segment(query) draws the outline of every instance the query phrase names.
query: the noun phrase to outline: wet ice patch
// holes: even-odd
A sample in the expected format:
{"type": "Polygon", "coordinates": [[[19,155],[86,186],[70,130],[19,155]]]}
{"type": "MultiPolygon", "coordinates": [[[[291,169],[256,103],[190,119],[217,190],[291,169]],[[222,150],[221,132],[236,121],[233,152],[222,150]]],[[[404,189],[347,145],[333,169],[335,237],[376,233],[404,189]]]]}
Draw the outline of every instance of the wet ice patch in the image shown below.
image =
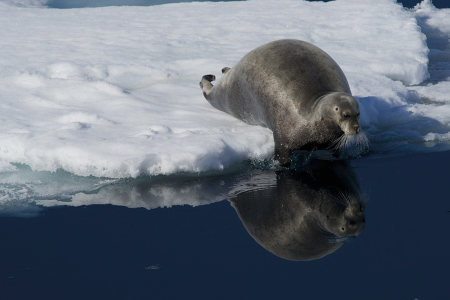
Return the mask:
{"type": "Polygon", "coordinates": [[[72,196],[80,192],[91,193],[105,186],[112,184],[114,180],[102,178],[80,177],[58,169],[54,172],[38,172],[32,171],[29,167],[21,165],[15,165],[13,171],[9,171],[3,170],[0,174],[0,216],[32,217],[38,215],[43,207],[36,204],[43,199],[47,201],[56,201],[61,204],[72,201],[72,196]]]}

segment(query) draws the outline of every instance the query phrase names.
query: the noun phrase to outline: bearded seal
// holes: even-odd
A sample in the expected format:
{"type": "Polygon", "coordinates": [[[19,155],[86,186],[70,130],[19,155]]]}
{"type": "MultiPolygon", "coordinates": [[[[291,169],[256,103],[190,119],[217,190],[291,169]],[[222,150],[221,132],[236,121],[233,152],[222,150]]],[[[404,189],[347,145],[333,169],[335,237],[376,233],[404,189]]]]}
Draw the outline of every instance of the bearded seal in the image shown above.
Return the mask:
{"type": "Polygon", "coordinates": [[[308,165],[308,169],[302,169],[298,171],[286,170],[279,170],[271,179],[264,173],[248,178],[248,182],[259,182],[260,189],[245,190],[228,199],[234,208],[247,231],[263,248],[284,259],[301,261],[319,259],[338,250],[347,241],[353,239],[361,233],[365,226],[365,217],[364,210],[367,197],[362,193],[355,173],[347,160],[323,161],[315,160],[308,165]]]}
{"type": "Polygon", "coordinates": [[[336,62],[321,49],[309,43],[299,40],[285,39],[268,43],[253,50],[244,56],[233,68],[222,68],[223,75],[214,87],[211,82],[215,80],[215,75],[206,75],[202,77],[200,84],[204,96],[212,106],[233,116],[251,125],[260,125],[272,130],[275,143],[275,158],[283,165],[289,165],[293,150],[321,150],[334,148],[337,154],[351,148],[354,157],[368,150],[368,140],[360,128],[359,122],[360,112],[358,103],[352,96],[346,77],[336,62]]]}

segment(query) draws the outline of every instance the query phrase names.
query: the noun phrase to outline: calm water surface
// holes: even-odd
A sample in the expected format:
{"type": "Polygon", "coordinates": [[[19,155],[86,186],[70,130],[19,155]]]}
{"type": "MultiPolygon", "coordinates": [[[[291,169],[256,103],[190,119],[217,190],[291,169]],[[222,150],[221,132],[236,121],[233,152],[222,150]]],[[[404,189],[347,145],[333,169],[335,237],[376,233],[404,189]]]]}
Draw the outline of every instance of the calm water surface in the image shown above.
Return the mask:
{"type": "MultiPolygon", "coordinates": [[[[449,252],[450,205],[448,188],[450,175],[450,152],[426,154],[417,153],[392,156],[368,157],[351,162],[351,167],[332,169],[307,170],[299,176],[245,166],[222,175],[174,177],[138,180],[110,185],[75,198],[49,200],[26,210],[27,218],[0,216],[1,245],[0,250],[0,299],[226,299],[403,299],[450,299],[450,292],[448,288],[450,263],[449,252]],[[365,201],[365,227],[356,239],[350,239],[322,258],[309,261],[291,261],[279,257],[284,255],[273,246],[281,243],[270,238],[279,226],[286,232],[295,232],[286,239],[297,247],[296,234],[298,216],[315,209],[307,200],[324,187],[334,186],[321,177],[319,170],[351,177],[337,186],[351,191],[365,201]],[[191,203],[198,206],[180,206],[176,203],[191,203]],[[283,211],[281,204],[290,207],[283,211]],[[44,207],[45,203],[56,207],[44,207]]],[[[57,8],[101,6],[102,1],[54,0],[48,5],[57,8]]],[[[166,3],[140,0],[111,2],[109,5],[151,5],[166,3]]],[[[435,7],[449,7],[447,1],[434,0],[435,7]]],[[[420,1],[400,1],[408,8],[420,1]]],[[[333,236],[327,230],[315,238],[333,236]]],[[[304,252],[296,258],[306,258],[304,252]]]]}
{"type": "MultiPolygon", "coordinates": [[[[1,299],[182,299],[288,299],[292,298],[317,299],[449,299],[448,283],[450,262],[449,254],[450,203],[448,193],[448,179],[450,175],[450,151],[430,154],[408,154],[386,157],[367,157],[353,162],[350,171],[369,200],[365,207],[366,226],[360,235],[324,258],[308,261],[291,261],[281,258],[265,249],[248,233],[236,211],[228,200],[216,201],[225,193],[234,190],[239,195],[260,195],[262,203],[267,200],[266,195],[284,200],[280,195],[297,195],[295,177],[288,186],[272,171],[256,170],[251,168],[227,175],[184,180],[180,186],[187,192],[195,179],[200,187],[195,193],[204,201],[215,198],[211,203],[195,207],[187,206],[148,209],[119,206],[117,195],[122,191],[123,205],[148,207],[158,206],[166,195],[159,199],[149,195],[152,184],[144,182],[119,185],[115,193],[117,205],[84,205],[73,207],[44,208],[36,218],[0,217],[0,229],[2,233],[0,280],[1,299]]],[[[297,184],[310,186],[312,191],[320,189],[314,182],[321,179],[313,170],[297,184]]],[[[171,186],[173,191],[178,190],[168,178],[168,183],[158,182],[160,190],[165,186],[171,186]]],[[[89,196],[92,201],[101,191],[89,196]]]]}

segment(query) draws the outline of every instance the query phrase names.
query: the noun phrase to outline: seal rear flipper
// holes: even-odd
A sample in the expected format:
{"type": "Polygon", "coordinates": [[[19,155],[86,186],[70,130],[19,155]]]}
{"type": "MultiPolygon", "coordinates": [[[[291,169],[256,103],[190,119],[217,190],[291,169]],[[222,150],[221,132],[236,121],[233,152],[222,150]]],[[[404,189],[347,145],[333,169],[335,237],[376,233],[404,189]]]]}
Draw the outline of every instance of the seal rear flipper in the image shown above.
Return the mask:
{"type": "Polygon", "coordinates": [[[213,87],[214,86],[210,83],[216,79],[215,76],[215,75],[208,74],[210,75],[204,75],[202,78],[200,83],[199,84],[203,92],[204,97],[208,100],[209,100],[209,95],[213,87]]]}
{"type": "Polygon", "coordinates": [[[222,70],[222,74],[224,74],[228,72],[231,68],[227,67],[224,67],[222,70]]]}

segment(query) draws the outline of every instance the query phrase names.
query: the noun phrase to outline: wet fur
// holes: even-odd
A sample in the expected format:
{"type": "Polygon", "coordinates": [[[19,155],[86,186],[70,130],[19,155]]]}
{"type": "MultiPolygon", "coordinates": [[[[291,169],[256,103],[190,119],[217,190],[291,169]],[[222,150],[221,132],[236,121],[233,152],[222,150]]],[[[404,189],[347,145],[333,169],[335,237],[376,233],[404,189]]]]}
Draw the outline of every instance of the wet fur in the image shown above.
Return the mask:
{"type": "Polygon", "coordinates": [[[337,120],[330,109],[335,102],[344,101],[344,107],[353,114],[351,122],[358,124],[359,114],[359,106],[355,99],[351,96],[351,92],[344,74],[335,61],[323,51],[315,46],[305,42],[296,40],[279,40],[259,47],[245,55],[233,68],[224,68],[222,77],[214,87],[210,82],[215,79],[215,75],[205,75],[200,82],[200,86],[206,99],[216,108],[225,112],[249,124],[267,127],[273,131],[275,146],[275,157],[282,165],[288,165],[293,150],[328,149],[334,145],[340,150],[350,145],[351,141],[357,141],[357,145],[368,146],[367,139],[361,134],[356,134],[362,138],[352,139],[348,138],[349,134],[344,132],[341,120],[337,120]]]}

